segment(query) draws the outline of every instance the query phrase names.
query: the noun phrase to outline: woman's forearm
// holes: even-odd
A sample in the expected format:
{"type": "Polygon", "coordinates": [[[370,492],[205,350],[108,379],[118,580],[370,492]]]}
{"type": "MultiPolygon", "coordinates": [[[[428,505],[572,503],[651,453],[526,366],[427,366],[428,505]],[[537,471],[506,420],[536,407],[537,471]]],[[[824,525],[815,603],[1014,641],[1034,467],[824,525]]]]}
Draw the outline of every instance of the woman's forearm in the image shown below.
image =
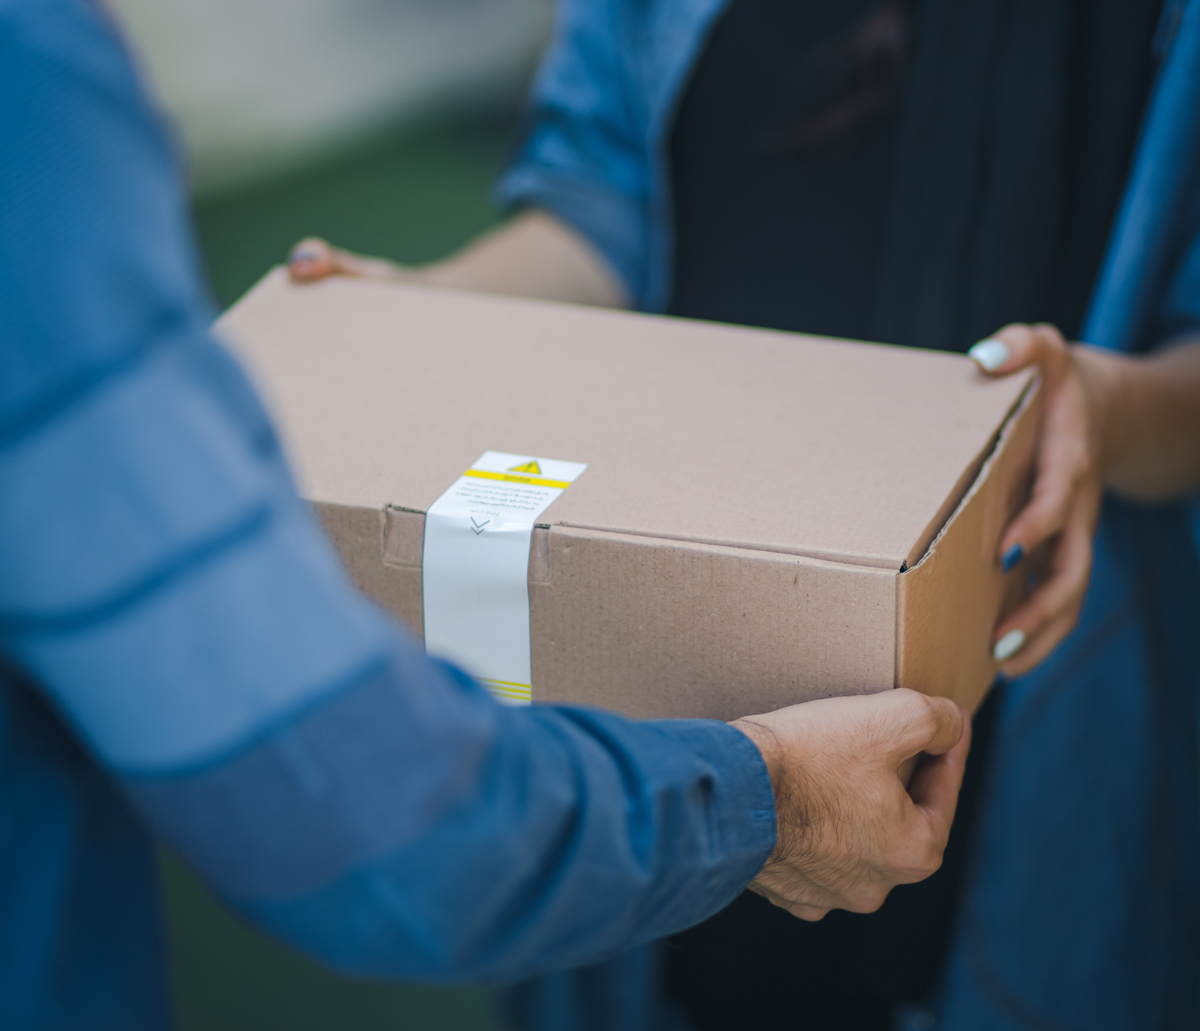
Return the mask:
{"type": "Polygon", "coordinates": [[[629,307],[624,285],[605,259],[586,237],[548,212],[530,209],[475,239],[447,258],[422,266],[402,265],[388,259],[367,257],[337,248],[314,236],[298,242],[289,258],[289,273],[293,281],[301,283],[318,281],[334,274],[421,283],[435,286],[604,307],[629,307]]]}
{"type": "Polygon", "coordinates": [[[1080,347],[1081,370],[1099,395],[1105,398],[1105,485],[1118,493],[1141,501],[1162,501],[1200,488],[1200,337],[1170,347],[1148,357],[1123,357],[1080,347]]]}
{"type": "Polygon", "coordinates": [[[624,288],[601,255],[585,237],[551,214],[530,209],[494,230],[478,238],[450,257],[416,270],[417,279],[431,285],[607,307],[628,307],[624,288]]]}

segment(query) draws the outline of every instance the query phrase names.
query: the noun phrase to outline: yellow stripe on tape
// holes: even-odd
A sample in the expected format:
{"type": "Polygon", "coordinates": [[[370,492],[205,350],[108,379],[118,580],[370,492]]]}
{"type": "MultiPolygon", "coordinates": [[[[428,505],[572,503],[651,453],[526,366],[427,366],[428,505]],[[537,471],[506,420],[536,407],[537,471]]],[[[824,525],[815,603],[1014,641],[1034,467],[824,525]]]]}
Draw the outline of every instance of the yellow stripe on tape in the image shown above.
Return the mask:
{"type": "Polygon", "coordinates": [[[517,683],[494,680],[486,678],[480,678],[481,682],[492,692],[509,698],[526,701],[530,701],[532,696],[531,686],[517,683]]]}
{"type": "Polygon", "coordinates": [[[506,692],[506,691],[488,686],[486,690],[496,698],[513,701],[531,702],[532,698],[531,693],[506,692]]]}
{"type": "Polygon", "coordinates": [[[571,485],[571,481],[554,480],[542,477],[518,475],[507,473],[501,473],[471,469],[467,469],[463,475],[469,477],[487,479],[560,489],[565,489],[571,485]]]}
{"type": "Polygon", "coordinates": [[[487,678],[479,678],[485,683],[498,686],[517,689],[528,692],[531,691],[531,685],[515,682],[510,682],[487,678]]]}

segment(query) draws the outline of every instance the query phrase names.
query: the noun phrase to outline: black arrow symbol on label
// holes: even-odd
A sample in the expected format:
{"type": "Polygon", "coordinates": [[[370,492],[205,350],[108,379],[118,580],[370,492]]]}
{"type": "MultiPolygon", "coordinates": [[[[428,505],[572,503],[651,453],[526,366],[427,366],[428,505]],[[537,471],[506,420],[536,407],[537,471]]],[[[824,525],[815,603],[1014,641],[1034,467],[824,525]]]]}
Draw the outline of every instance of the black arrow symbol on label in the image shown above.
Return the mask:
{"type": "Polygon", "coordinates": [[[490,518],[481,522],[477,521],[475,517],[471,517],[472,528],[475,534],[480,534],[491,521],[490,518]]]}

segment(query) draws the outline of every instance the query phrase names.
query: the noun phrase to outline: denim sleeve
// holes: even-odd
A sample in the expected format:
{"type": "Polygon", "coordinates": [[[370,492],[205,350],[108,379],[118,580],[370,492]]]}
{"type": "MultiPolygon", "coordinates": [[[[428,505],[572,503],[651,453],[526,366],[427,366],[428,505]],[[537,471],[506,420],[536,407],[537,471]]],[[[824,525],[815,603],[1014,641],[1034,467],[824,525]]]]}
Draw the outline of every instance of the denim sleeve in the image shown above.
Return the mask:
{"type": "Polygon", "coordinates": [[[554,35],[535,81],[520,142],[512,162],[497,184],[496,196],[507,207],[536,206],[554,214],[584,235],[611,266],[635,305],[642,307],[649,285],[648,225],[652,170],[646,140],[646,99],[638,87],[633,65],[636,58],[623,43],[630,4],[597,3],[592,0],[567,0],[559,5],[554,35]]]}
{"type": "Polygon", "coordinates": [[[704,721],[636,721],[585,709],[505,709],[460,671],[427,659],[418,643],[353,588],[309,509],[295,494],[275,434],[240,369],[207,331],[211,315],[201,289],[171,153],[99,8],[79,0],[0,0],[0,407],[0,654],[29,674],[156,832],[242,913],[297,947],[355,974],[448,981],[513,978],[590,961],[701,920],[733,898],[760,867],[776,840],[771,784],[754,744],[730,726],[704,721]]]}

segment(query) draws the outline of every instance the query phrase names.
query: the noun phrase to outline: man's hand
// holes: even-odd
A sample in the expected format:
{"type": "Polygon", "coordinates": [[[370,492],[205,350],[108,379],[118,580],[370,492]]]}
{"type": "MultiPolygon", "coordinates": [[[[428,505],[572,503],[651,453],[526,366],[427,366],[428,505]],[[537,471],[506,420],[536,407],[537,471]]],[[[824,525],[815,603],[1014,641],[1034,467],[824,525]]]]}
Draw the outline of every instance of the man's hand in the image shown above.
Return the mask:
{"type": "Polygon", "coordinates": [[[874,695],[818,700],[733,722],[754,741],[764,756],[775,791],[778,844],[750,888],[803,920],[819,920],[833,908],[869,913],[879,908],[894,885],[922,880],[939,869],[953,819],[970,740],[970,716],[949,700],[900,689],[874,695]],[[904,782],[913,758],[925,753],[907,790],[904,782]]]}

